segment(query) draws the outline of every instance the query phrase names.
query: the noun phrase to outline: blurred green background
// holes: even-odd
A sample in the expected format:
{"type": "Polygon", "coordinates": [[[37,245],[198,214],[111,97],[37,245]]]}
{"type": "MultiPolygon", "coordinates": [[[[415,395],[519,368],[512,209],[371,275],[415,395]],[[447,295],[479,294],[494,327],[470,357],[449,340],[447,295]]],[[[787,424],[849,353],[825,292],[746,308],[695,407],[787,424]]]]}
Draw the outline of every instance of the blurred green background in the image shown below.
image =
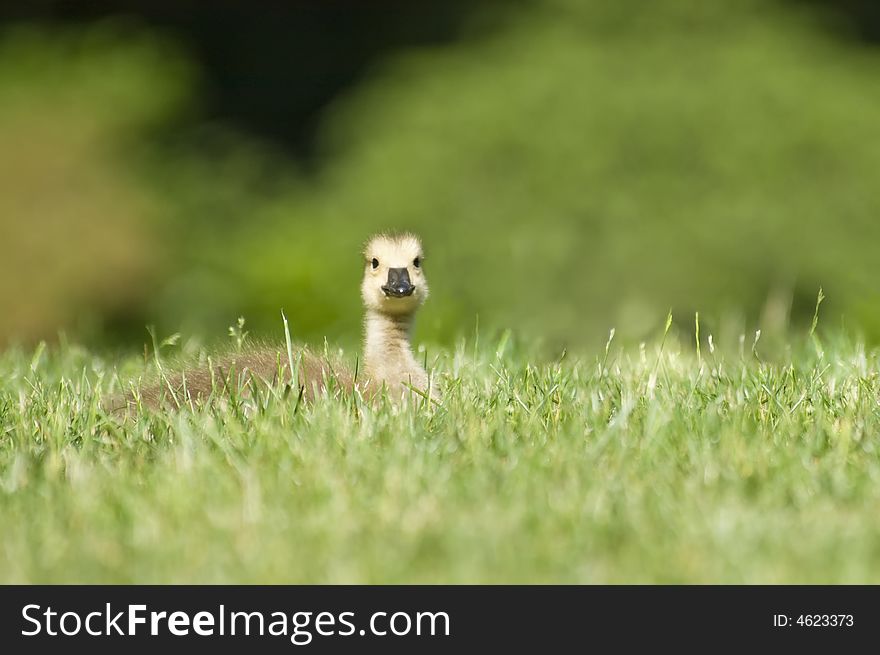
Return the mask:
{"type": "Polygon", "coordinates": [[[359,246],[372,231],[400,228],[423,234],[433,295],[420,322],[419,337],[443,342],[482,326],[507,327],[560,344],[598,348],[611,326],[623,338],[640,339],[659,329],[669,308],[687,326],[698,309],[706,331],[779,330],[810,320],[820,284],[828,298],[824,314],[875,341],[880,333],[880,21],[875,3],[765,0],[621,0],[446,1],[442,2],[295,2],[245,9],[232,3],[36,2],[0,13],[0,343],[30,342],[64,333],[88,342],[139,347],[146,339],[145,325],[220,339],[240,315],[254,332],[281,334],[279,309],[286,310],[296,339],[356,344],[360,334],[359,246]]]}

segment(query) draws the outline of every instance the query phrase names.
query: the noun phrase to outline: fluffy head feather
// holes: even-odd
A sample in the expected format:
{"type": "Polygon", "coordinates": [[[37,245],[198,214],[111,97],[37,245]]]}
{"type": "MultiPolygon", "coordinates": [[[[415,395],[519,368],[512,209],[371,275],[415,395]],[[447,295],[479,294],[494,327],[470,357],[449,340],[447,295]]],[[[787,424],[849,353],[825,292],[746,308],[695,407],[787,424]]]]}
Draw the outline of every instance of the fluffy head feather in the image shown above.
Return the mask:
{"type": "Polygon", "coordinates": [[[420,239],[411,233],[381,234],[372,237],[366,244],[364,250],[364,276],[361,289],[363,302],[367,310],[393,316],[412,314],[426,299],[429,291],[423,268],[424,256],[420,239]],[[382,288],[388,281],[389,269],[405,269],[411,283],[415,287],[411,295],[400,297],[389,296],[382,288]]]}

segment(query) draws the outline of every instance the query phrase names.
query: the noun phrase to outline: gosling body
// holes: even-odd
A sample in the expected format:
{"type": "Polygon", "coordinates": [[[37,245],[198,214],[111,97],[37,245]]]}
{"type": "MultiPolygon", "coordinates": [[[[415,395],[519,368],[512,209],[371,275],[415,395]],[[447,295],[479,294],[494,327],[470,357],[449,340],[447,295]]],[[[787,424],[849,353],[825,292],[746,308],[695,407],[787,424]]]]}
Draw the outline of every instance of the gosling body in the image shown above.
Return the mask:
{"type": "MultiPolygon", "coordinates": [[[[293,369],[296,373],[299,398],[310,400],[321,394],[337,395],[357,390],[369,398],[385,393],[395,402],[417,397],[437,399],[438,394],[425,370],[414,357],[410,343],[415,314],[428,297],[428,287],[423,268],[424,256],[420,240],[412,234],[377,234],[367,242],[363,251],[363,275],[361,295],[365,311],[364,326],[363,371],[355,371],[331,355],[314,353],[305,347],[294,348],[293,369]]],[[[276,385],[280,380],[292,383],[291,357],[285,347],[266,345],[246,348],[242,352],[218,357],[208,365],[163,376],[160,382],[112,399],[106,408],[111,413],[130,412],[138,406],[175,408],[203,402],[212,396],[222,398],[233,392],[238,395],[254,396],[254,385],[276,385]]]]}

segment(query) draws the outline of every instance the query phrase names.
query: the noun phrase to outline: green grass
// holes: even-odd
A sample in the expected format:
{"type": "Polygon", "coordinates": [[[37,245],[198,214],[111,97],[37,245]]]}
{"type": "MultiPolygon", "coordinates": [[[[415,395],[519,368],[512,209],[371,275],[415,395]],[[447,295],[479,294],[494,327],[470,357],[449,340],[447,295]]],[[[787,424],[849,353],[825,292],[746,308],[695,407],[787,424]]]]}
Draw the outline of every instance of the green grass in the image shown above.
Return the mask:
{"type": "Polygon", "coordinates": [[[698,357],[693,340],[619,349],[613,344],[598,356],[550,358],[511,339],[483,337],[450,350],[428,351],[446,390],[441,408],[370,407],[353,398],[325,400],[297,408],[279,396],[248,419],[235,403],[200,410],[141,415],[121,426],[100,412],[100,398],[145,370],[145,364],[127,360],[116,373],[110,361],[69,345],[35,352],[10,351],[0,356],[0,582],[232,583],[607,582],[729,583],[880,582],[880,404],[879,355],[845,339],[804,342],[769,352],[751,348],[752,338],[724,353],[704,340],[698,357]]]}

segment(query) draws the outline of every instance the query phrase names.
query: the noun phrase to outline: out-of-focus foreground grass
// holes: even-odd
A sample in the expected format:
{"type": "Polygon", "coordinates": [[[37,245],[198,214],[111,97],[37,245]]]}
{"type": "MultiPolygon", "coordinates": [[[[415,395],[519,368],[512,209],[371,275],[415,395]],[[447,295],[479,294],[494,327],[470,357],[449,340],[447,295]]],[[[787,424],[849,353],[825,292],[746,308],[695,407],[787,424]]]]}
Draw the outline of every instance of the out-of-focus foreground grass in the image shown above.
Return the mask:
{"type": "Polygon", "coordinates": [[[297,337],[353,343],[358,332],[358,245],[373,230],[395,226],[424,234],[434,298],[424,312],[423,334],[444,341],[470,330],[478,313],[484,325],[506,325],[556,341],[598,344],[611,325],[621,337],[644,337],[671,306],[683,317],[699,307],[707,324],[736,332],[759,323],[766,332],[809,315],[820,283],[829,297],[828,310],[875,339],[880,335],[876,245],[880,240],[880,109],[879,52],[832,36],[820,23],[821,14],[768,2],[596,2],[585,0],[547,0],[511,10],[499,29],[446,46],[402,51],[384,62],[325,114],[315,169],[307,174],[270,146],[199,118],[199,70],[173,37],[112,23],[62,32],[14,25],[0,36],[0,339],[53,336],[60,326],[79,334],[119,332],[142,342],[144,324],[157,322],[164,331],[213,331],[243,313],[255,328],[276,327],[279,307],[286,309],[297,337]],[[185,134],[164,129],[183,117],[192,128],[185,134]]]}
{"type": "MultiPolygon", "coordinates": [[[[6,352],[0,363],[0,582],[277,583],[553,582],[780,583],[875,583],[880,581],[880,456],[876,438],[880,428],[880,355],[846,340],[816,348],[809,342],[793,346],[784,362],[764,363],[749,339],[742,352],[723,355],[703,338],[700,355],[671,341],[629,351],[613,344],[600,358],[541,360],[523,342],[483,335],[481,341],[427,353],[445,389],[442,406],[429,408],[368,407],[352,397],[299,406],[278,397],[246,419],[235,402],[189,411],[138,414],[121,423],[104,417],[98,405],[120,382],[106,361],[78,348],[6,352]]],[[[145,371],[134,360],[124,366],[124,384],[145,371]]]]}

